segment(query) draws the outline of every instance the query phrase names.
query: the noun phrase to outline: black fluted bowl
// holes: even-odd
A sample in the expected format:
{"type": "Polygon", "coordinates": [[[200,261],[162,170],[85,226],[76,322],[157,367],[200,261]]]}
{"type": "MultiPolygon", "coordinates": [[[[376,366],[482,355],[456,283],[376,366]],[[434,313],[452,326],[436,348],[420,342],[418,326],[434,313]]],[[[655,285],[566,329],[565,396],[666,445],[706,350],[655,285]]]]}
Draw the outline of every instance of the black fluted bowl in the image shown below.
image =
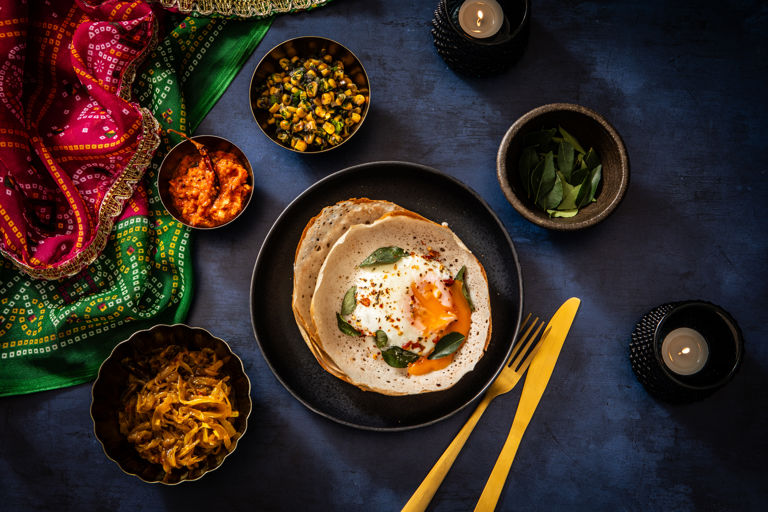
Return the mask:
{"type": "Polygon", "coordinates": [[[94,432],[108,458],[114,461],[125,473],[136,476],[147,483],[175,484],[199,479],[208,472],[219,467],[227,456],[233,452],[247,429],[248,418],[252,408],[250,393],[250,381],[243,368],[242,362],[227,343],[203,329],[180,324],[172,325],[157,325],[148,330],[139,331],[115,347],[110,355],[102,364],[92,390],[91,416],[94,426],[94,432]],[[155,349],[174,344],[193,350],[211,348],[219,358],[229,357],[228,361],[222,368],[222,373],[230,377],[232,407],[240,413],[232,424],[239,435],[228,452],[209,455],[207,459],[191,470],[175,469],[167,476],[161,464],[154,464],[141,457],[134,447],[120,431],[118,421],[118,412],[122,403],[122,397],[127,384],[129,373],[123,361],[127,359],[129,363],[146,357],[155,349]]]}

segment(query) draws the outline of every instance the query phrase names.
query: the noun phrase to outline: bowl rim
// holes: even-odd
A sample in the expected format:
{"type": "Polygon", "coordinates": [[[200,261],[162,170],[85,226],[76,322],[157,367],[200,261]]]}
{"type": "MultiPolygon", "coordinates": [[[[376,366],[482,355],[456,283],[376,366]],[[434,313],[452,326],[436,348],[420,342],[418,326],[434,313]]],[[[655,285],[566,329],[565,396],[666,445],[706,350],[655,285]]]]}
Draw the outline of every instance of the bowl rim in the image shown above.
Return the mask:
{"type": "Polygon", "coordinates": [[[248,89],[248,101],[250,110],[253,118],[262,133],[272,142],[282,148],[298,154],[307,155],[321,154],[332,150],[342,146],[356,134],[360,130],[366,119],[371,104],[372,92],[371,82],[368,74],[360,58],[346,46],[333,39],[323,36],[315,36],[308,35],[294,37],[283,41],[270,49],[264,54],[255,67],[251,77],[248,89]],[[362,70],[368,89],[368,100],[361,119],[354,132],[344,139],[339,144],[319,150],[311,151],[299,151],[289,146],[285,146],[268,134],[258,121],[254,103],[251,99],[255,85],[254,83],[257,73],[262,65],[272,52],[286,44],[303,39],[320,39],[339,46],[349,53],[357,62],[362,70]]]}
{"type": "MultiPolygon", "coordinates": [[[[581,105],[570,103],[549,103],[532,109],[517,119],[506,132],[499,147],[497,154],[497,178],[506,198],[519,213],[530,222],[545,228],[560,231],[575,231],[596,225],[609,216],[618,206],[625,196],[629,185],[630,175],[630,163],[625,143],[619,133],[605,117],[590,108],[581,105]],[[583,217],[581,221],[565,222],[557,218],[545,217],[538,215],[522,202],[520,198],[514,193],[510,184],[510,178],[506,163],[506,157],[512,141],[530,121],[543,114],[555,113],[559,111],[573,112],[587,117],[596,122],[604,128],[615,145],[618,153],[621,180],[617,192],[610,200],[607,206],[590,217],[583,217]]],[[[579,218],[577,214],[573,219],[579,218]]]]}
{"type": "Polygon", "coordinates": [[[105,456],[117,465],[124,474],[134,476],[146,483],[173,486],[186,482],[196,481],[222,466],[227,458],[234,452],[240,441],[245,435],[248,429],[249,418],[253,410],[253,402],[251,398],[252,384],[245,370],[242,359],[233,351],[231,346],[224,340],[214,335],[204,328],[181,323],[167,324],[154,324],[149,328],[135,331],[128,337],[115,345],[108,356],[102,361],[92,385],[90,393],[91,399],[89,410],[92,426],[93,435],[99,443],[105,456]],[[248,391],[246,395],[249,405],[248,413],[244,416],[244,427],[235,443],[235,448],[225,454],[220,463],[214,467],[208,469],[195,478],[182,479],[176,482],[165,482],[161,480],[148,480],[137,474],[126,470],[121,463],[108,453],[104,442],[96,431],[96,420],[93,414],[93,410],[95,402],[94,390],[101,377],[104,366],[113,356],[120,346],[131,343],[139,334],[152,332],[161,328],[198,330],[209,336],[214,340],[220,342],[239,363],[239,367],[248,385],[248,391]]]}
{"type": "Polygon", "coordinates": [[[240,217],[248,207],[254,194],[255,179],[252,165],[243,150],[232,141],[222,136],[210,134],[199,134],[188,137],[192,140],[206,137],[218,139],[234,147],[242,156],[245,161],[241,162],[248,173],[251,184],[251,188],[246,201],[240,211],[233,218],[226,222],[215,226],[196,226],[189,223],[178,217],[166,203],[161,190],[161,178],[163,174],[163,170],[170,155],[177,149],[186,144],[192,144],[185,138],[172,147],[164,156],[157,170],[156,183],[161,203],[163,207],[173,219],[187,227],[192,229],[205,231],[218,229],[228,225],[240,217]]]}
{"type": "Polygon", "coordinates": [[[654,328],[652,343],[653,351],[658,365],[667,377],[677,385],[688,390],[699,391],[713,391],[722,387],[734,377],[741,365],[744,354],[744,341],[743,334],[735,319],[724,309],[716,304],[703,300],[688,300],[675,303],[671,309],[663,315],[654,328]],[[688,383],[682,380],[663,363],[661,356],[661,346],[663,342],[660,335],[669,320],[682,311],[688,309],[694,309],[703,311],[709,314],[717,315],[726,324],[732,335],[732,340],[735,346],[735,359],[728,372],[718,380],[704,385],[696,385],[688,383]]]}
{"type": "MultiPolygon", "coordinates": [[[[452,13],[448,12],[448,0],[440,0],[446,13],[448,14],[447,19],[454,31],[459,34],[466,43],[483,47],[493,47],[504,44],[507,44],[516,40],[521,36],[526,27],[530,23],[531,13],[531,0],[520,0],[524,5],[523,15],[518,24],[514,27],[510,27],[510,32],[506,37],[501,40],[496,39],[497,34],[486,39],[473,37],[464,32],[462,28],[454,23],[452,13]]],[[[505,12],[504,22],[509,23],[508,18],[505,12]]]]}

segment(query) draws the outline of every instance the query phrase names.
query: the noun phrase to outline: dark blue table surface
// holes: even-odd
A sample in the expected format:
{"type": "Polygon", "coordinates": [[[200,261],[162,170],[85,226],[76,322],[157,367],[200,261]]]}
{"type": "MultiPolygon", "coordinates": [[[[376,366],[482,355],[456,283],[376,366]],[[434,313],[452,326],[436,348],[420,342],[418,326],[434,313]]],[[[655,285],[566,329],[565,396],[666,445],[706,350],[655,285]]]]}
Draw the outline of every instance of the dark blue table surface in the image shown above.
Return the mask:
{"type": "MultiPolygon", "coordinates": [[[[766,281],[768,175],[767,164],[768,7],[761,2],[535,1],[529,48],[518,65],[503,75],[487,79],[466,79],[449,70],[433,48],[429,25],[438,0],[337,1],[312,13],[278,17],[256,52],[196,132],[223,135],[242,147],[255,167],[256,197],[242,219],[224,229],[194,235],[195,298],[188,321],[228,340],[244,362],[253,386],[254,407],[246,437],[222,467],[199,481],[174,487],[146,484],[122,471],[105,457],[91,430],[89,385],[0,400],[0,510],[399,510],[470,415],[472,406],[435,425],[406,432],[381,433],[351,429],[314,414],[291,396],[272,375],[256,344],[249,320],[249,283],[253,264],[265,235],[283,208],[313,182],[349,165],[378,160],[403,160],[429,165],[460,179],[480,194],[498,214],[515,243],[523,267],[525,309],[548,318],[566,297],[582,297],[582,306],[546,392],[521,445],[500,502],[500,510],[757,510],[768,501],[768,449],[766,281]],[[602,224],[577,234],[553,233],[526,222],[506,201],[496,181],[496,150],[508,126],[531,108],[551,102],[575,102],[602,112],[623,136],[630,154],[632,174],[628,195],[615,213],[602,224]],[[278,148],[259,131],[248,108],[248,86],[255,64],[275,44],[298,35],[323,35],[344,43],[362,59],[372,81],[373,107],[361,131],[344,147],[321,156],[302,156],[278,148]],[[634,377],[628,359],[628,341],[635,322],[649,309],[661,303],[692,298],[708,300],[725,307],[738,320],[746,339],[746,358],[734,380],[707,400],[674,407],[651,398],[634,377]]],[[[511,425],[520,389],[491,404],[433,501],[431,510],[472,510],[511,425]]]]}

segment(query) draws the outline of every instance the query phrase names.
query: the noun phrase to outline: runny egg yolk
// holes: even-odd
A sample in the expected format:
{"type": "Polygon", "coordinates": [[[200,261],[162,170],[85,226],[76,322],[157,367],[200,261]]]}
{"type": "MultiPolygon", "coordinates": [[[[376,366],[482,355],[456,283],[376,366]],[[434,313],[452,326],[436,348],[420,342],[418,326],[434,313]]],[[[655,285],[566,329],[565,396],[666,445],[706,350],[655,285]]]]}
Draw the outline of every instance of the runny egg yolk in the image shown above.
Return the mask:
{"type": "Polygon", "coordinates": [[[410,287],[413,299],[411,307],[412,315],[415,324],[421,327],[423,336],[428,337],[434,333],[440,333],[447,325],[456,320],[457,316],[454,312],[454,306],[446,306],[442,300],[442,291],[432,282],[412,283],[410,287]]]}
{"type": "MultiPolygon", "coordinates": [[[[454,281],[448,289],[451,296],[451,305],[448,309],[440,300],[431,283],[425,283],[421,286],[411,286],[414,296],[413,315],[425,328],[425,332],[437,333],[436,340],[451,332],[458,332],[468,338],[471,321],[471,310],[462,292],[463,281],[454,281]]],[[[455,353],[436,359],[429,359],[423,356],[408,367],[408,373],[412,375],[423,375],[430,372],[442,369],[449,365],[453,359],[455,353]]]]}
{"type": "Polygon", "coordinates": [[[411,253],[395,263],[358,268],[354,280],[356,304],[354,309],[344,320],[367,337],[374,338],[379,330],[386,335],[386,347],[397,347],[416,354],[420,357],[409,366],[409,374],[420,375],[446,367],[453,359],[452,355],[432,360],[428,359],[438,341],[449,332],[458,332],[467,337],[469,333],[471,312],[462,291],[462,282],[452,280],[450,270],[434,259],[411,253]]]}

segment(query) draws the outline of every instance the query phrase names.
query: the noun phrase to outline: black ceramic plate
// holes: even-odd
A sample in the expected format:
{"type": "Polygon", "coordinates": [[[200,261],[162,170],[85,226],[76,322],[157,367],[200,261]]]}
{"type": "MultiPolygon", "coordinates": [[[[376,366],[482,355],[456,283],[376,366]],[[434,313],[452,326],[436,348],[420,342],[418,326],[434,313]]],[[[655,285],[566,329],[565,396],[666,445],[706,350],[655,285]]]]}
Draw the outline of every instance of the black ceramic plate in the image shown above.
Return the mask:
{"type": "Polygon", "coordinates": [[[510,237],[497,217],[476,193],[456,180],[428,167],[404,162],[376,162],[352,167],[332,174],[311,186],[290,204],[279,217],[266,237],[255,264],[251,286],[251,317],[255,336],[266,361],[278,379],[297,399],[314,412],[346,425],[371,430],[402,430],[427,425],[448,417],[479,397],[500,371],[508,357],[520,323],[522,308],[522,281],[518,258],[510,237]],[[294,254],[305,224],[324,207],[352,197],[389,200],[437,222],[446,222],[478,258],[484,266],[489,280],[492,312],[492,337],[485,355],[474,369],[449,390],[419,395],[393,397],[363,391],[327,373],[316,361],[303,340],[294,321],[291,303],[294,254]]]}

